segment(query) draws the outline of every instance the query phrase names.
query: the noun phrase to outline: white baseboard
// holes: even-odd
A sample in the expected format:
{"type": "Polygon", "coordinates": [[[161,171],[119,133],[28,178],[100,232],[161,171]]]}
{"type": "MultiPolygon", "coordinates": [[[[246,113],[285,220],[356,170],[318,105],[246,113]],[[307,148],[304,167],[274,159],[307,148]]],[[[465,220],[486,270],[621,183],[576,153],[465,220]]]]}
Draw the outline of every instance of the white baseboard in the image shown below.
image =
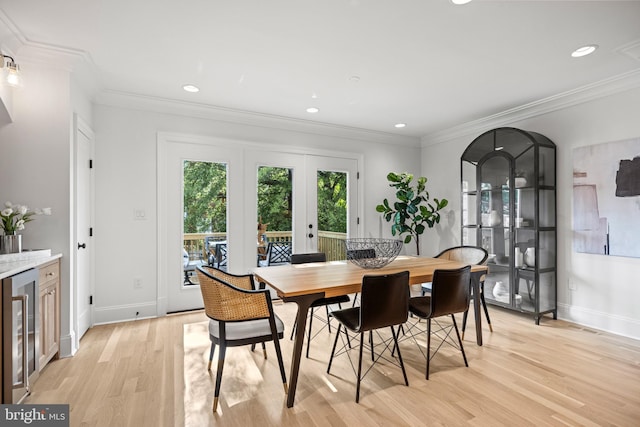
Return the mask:
{"type": "Polygon", "coordinates": [[[628,317],[614,315],[583,307],[573,306],[566,304],[558,304],[558,317],[564,320],[570,321],[577,324],[592,328],[627,337],[640,340],[640,320],[628,317]]]}
{"type": "Polygon", "coordinates": [[[147,302],[149,303],[134,304],[97,308],[93,310],[94,325],[113,323],[140,319],[157,317],[157,304],[154,302],[147,302]]]}
{"type": "Polygon", "coordinates": [[[76,353],[78,349],[76,346],[75,332],[71,330],[70,334],[60,337],[60,343],[59,354],[61,358],[72,357],[76,353]]]}

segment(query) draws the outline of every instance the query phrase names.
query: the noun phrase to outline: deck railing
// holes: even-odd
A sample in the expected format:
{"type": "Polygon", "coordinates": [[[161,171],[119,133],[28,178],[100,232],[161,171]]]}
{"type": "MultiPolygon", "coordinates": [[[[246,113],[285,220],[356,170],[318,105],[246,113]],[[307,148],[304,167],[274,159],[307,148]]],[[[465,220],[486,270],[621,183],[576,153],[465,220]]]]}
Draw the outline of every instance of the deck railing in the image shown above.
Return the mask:
{"type": "MultiPolygon", "coordinates": [[[[346,259],[344,241],[346,238],[346,233],[339,233],[323,231],[318,231],[318,251],[326,254],[328,261],[342,260],[346,259]]],[[[185,249],[189,254],[190,260],[207,260],[208,256],[204,243],[206,237],[212,237],[216,240],[223,241],[227,239],[225,231],[215,233],[184,233],[183,244],[185,249]]],[[[292,235],[291,231],[267,231],[266,234],[267,241],[292,241],[292,235]]]]}

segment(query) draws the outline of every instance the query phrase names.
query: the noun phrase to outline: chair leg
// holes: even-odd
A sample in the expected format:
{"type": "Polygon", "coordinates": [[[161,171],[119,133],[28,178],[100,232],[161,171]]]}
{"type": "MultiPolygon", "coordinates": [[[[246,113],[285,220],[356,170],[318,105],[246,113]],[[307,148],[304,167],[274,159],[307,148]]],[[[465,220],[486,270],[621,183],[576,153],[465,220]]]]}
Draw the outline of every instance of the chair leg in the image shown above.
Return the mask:
{"type": "Polygon", "coordinates": [[[464,336],[466,327],[468,312],[470,310],[466,310],[463,314],[463,316],[461,332],[462,339],[464,339],[464,336]]]}
{"type": "MultiPolygon", "coordinates": [[[[329,374],[336,347],[342,325],[343,324],[339,324],[338,327],[332,350],[330,357],[329,364],[328,362],[327,374],[329,374]]],[[[345,333],[346,331],[348,337],[348,333],[345,327],[345,333]]]]}
{"type": "Polygon", "coordinates": [[[369,333],[369,339],[371,350],[371,354],[372,362],[375,362],[374,352],[373,335],[372,330],[370,330],[369,333]]]}
{"type": "MultiPolygon", "coordinates": [[[[481,286],[482,288],[480,294],[481,301],[485,314],[487,322],[488,325],[491,332],[493,332],[492,324],[491,323],[487,306],[484,294],[484,285],[482,282],[481,286]]],[[[464,338],[464,324],[463,327],[463,335],[462,335],[464,338]]]]}
{"type": "Polygon", "coordinates": [[[264,359],[267,359],[266,346],[264,342],[261,343],[263,351],[264,359]]]}
{"type": "Polygon", "coordinates": [[[215,387],[213,407],[212,409],[214,413],[217,411],[221,382],[225,356],[226,350],[226,345],[223,341],[220,346],[219,353],[218,366],[216,376],[216,383],[215,387]]]}
{"type": "Polygon", "coordinates": [[[327,322],[328,332],[331,333],[330,316],[329,312],[328,305],[325,305],[326,314],[327,322]]]}
{"type": "Polygon", "coordinates": [[[430,360],[431,356],[430,353],[431,331],[431,318],[427,318],[427,345],[426,366],[426,378],[428,381],[429,377],[430,360]]]}
{"type": "Polygon", "coordinates": [[[463,357],[465,364],[466,367],[468,367],[468,363],[460,335],[455,318],[456,317],[452,314],[451,314],[453,325],[455,329],[458,340],[463,357]]]}
{"type": "MultiPolygon", "coordinates": [[[[408,380],[405,369],[398,342],[397,337],[398,339],[398,334],[394,331],[393,326],[390,326],[391,330],[394,341],[394,348],[397,349],[398,354],[398,358],[401,366],[406,386],[409,386],[408,380]]],[[[399,334],[399,329],[398,332],[399,334]]]]}
{"type": "Polygon", "coordinates": [[[359,361],[357,377],[356,400],[356,403],[359,403],[360,387],[361,380],[362,362],[363,346],[363,342],[364,336],[362,331],[360,334],[359,361]]]}
{"type": "Polygon", "coordinates": [[[292,329],[291,336],[290,335],[290,340],[293,340],[295,332],[297,328],[297,313],[296,315],[292,329]]]}
{"type": "Polygon", "coordinates": [[[211,344],[209,359],[207,370],[210,371],[211,371],[212,360],[213,360],[215,350],[216,346],[215,342],[212,341],[211,344]]]}
{"type": "Polygon", "coordinates": [[[309,358],[309,350],[311,338],[312,330],[312,325],[314,314],[314,308],[311,308],[310,310],[308,332],[307,343],[306,354],[306,358],[309,358]]]}
{"type": "MultiPolygon", "coordinates": [[[[288,387],[281,349],[276,327],[275,322],[272,318],[271,320],[272,324],[271,325],[272,332],[272,336],[277,357],[285,394],[288,394],[288,387]]],[[[262,342],[263,346],[266,343],[262,342]]]]}

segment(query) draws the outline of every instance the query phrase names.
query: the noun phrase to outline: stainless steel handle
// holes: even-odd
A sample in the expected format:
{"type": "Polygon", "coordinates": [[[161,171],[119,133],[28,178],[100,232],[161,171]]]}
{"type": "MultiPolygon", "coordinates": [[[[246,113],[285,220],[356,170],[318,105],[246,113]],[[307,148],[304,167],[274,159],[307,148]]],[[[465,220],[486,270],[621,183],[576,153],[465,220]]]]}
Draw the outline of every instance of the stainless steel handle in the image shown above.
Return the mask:
{"type": "Polygon", "coordinates": [[[13,385],[19,387],[24,387],[28,390],[29,386],[28,379],[28,295],[24,294],[26,295],[21,295],[12,297],[12,301],[20,301],[22,305],[22,329],[23,351],[22,359],[23,369],[22,381],[13,385]]]}

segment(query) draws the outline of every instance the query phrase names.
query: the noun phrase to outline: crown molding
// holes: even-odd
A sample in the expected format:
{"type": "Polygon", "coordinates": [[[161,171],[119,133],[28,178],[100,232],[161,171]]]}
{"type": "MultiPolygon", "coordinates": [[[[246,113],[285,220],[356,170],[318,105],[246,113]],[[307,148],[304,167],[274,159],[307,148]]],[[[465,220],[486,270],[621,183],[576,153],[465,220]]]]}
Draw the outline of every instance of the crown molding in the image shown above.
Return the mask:
{"type": "Polygon", "coordinates": [[[568,91],[529,103],[492,115],[440,131],[425,135],[421,139],[421,146],[426,147],[465,137],[474,137],[487,130],[507,125],[516,122],[563,109],[608,96],[627,90],[640,87],[640,68],[631,71],[568,91]]]}
{"type": "Polygon", "coordinates": [[[392,145],[420,148],[420,139],[416,137],[411,137],[353,127],[343,126],[254,112],[164,98],[110,90],[103,90],[97,96],[95,102],[100,105],[190,117],[272,129],[341,138],[353,139],[392,145]]]}

